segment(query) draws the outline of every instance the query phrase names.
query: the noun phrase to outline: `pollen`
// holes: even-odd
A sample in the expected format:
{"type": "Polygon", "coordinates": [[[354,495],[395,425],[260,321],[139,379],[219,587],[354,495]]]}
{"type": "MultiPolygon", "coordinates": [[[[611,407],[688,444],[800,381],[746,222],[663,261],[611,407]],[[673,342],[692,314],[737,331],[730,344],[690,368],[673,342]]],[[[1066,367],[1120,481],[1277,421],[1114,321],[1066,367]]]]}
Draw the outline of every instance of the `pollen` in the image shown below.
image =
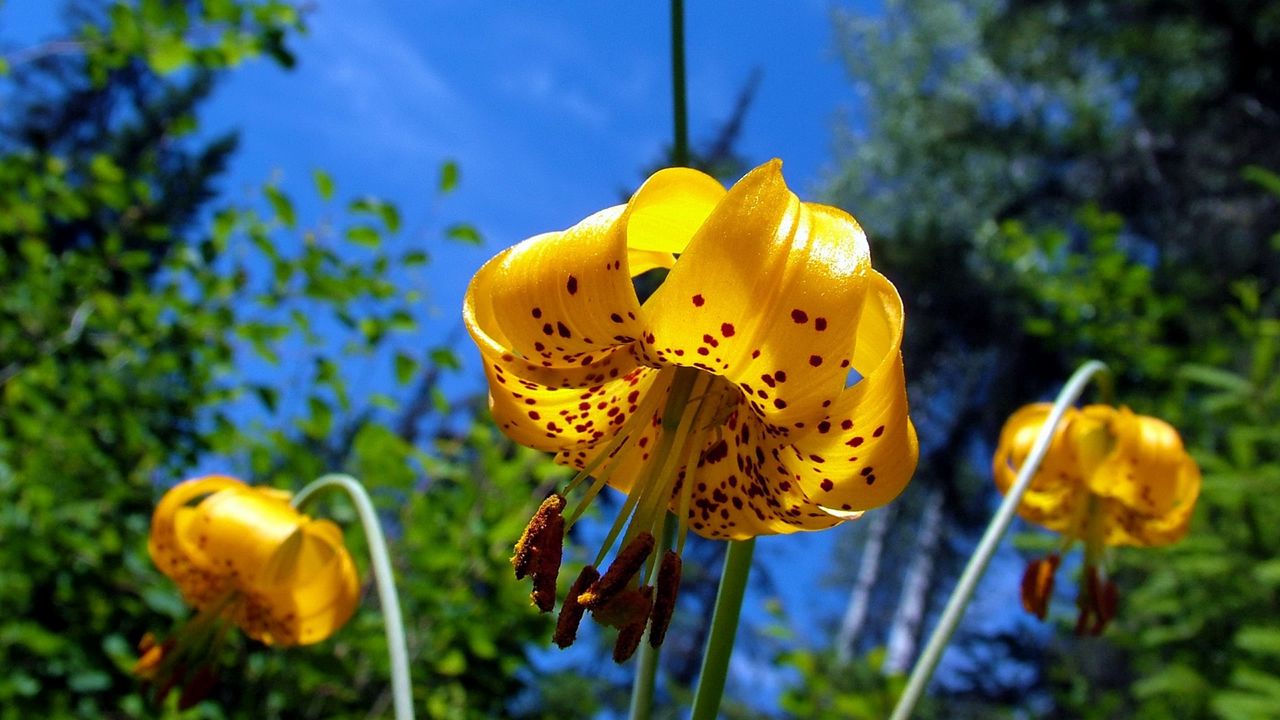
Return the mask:
{"type": "Polygon", "coordinates": [[[542,612],[549,612],[554,608],[556,583],[561,562],[565,525],[562,513],[565,503],[564,496],[554,493],[544,500],[528,524],[516,545],[514,554],[511,560],[518,580],[531,575],[534,587],[530,598],[542,612]]]}

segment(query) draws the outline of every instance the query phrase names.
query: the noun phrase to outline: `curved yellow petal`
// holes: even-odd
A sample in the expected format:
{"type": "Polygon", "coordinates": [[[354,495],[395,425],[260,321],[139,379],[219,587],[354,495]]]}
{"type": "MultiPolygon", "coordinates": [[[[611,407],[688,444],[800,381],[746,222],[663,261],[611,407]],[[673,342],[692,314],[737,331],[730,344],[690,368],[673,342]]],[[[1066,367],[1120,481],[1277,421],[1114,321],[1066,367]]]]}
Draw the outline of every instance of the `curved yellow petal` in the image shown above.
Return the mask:
{"type": "Polygon", "coordinates": [[[1167,512],[1151,515],[1143,513],[1124,503],[1109,499],[1105,501],[1106,544],[1151,547],[1173,543],[1185,537],[1189,529],[1191,517],[1201,487],[1201,474],[1198,466],[1190,456],[1184,454],[1164,483],[1176,500],[1167,512]]]}
{"type": "Polygon", "coordinates": [[[701,173],[686,169],[668,169],[654,174],[627,204],[598,212],[565,231],[541,234],[524,241],[494,257],[479,270],[469,286],[464,303],[464,321],[477,343],[491,345],[549,367],[576,366],[582,355],[634,340],[641,334],[640,309],[630,278],[651,267],[670,267],[672,253],[680,251],[725,191],[716,181],[701,173]]]}
{"type": "Polygon", "coordinates": [[[1188,489],[1179,484],[1179,470],[1187,458],[1181,439],[1173,427],[1158,418],[1135,415],[1126,407],[1115,412],[1110,426],[1114,440],[1114,449],[1090,477],[1090,488],[1095,494],[1116,499],[1140,513],[1156,516],[1166,514],[1181,504],[1188,489]]]}
{"type": "Polygon", "coordinates": [[[1126,407],[1115,409],[1104,406],[1089,406],[1083,411],[1108,422],[1111,441],[1110,451],[1088,478],[1092,493],[1108,500],[1107,544],[1151,546],[1176,541],[1185,535],[1200,487],[1199,468],[1188,455],[1176,430],[1159,418],[1135,415],[1126,407]]]}
{"type": "MultiPolygon", "coordinates": [[[[1034,476],[1018,507],[1018,514],[1026,520],[1071,537],[1083,537],[1088,491],[1080,472],[1068,431],[1079,415],[1077,410],[1069,408],[1056,430],[1041,466],[1034,476]]],[[[1007,494],[1053,406],[1047,403],[1038,403],[1021,407],[1006,422],[1002,430],[993,461],[993,474],[997,487],[1002,494],[1007,494]]]]}
{"type": "Polygon", "coordinates": [[[664,282],[643,306],[649,330],[641,336],[645,355],[653,362],[697,367],[728,378],[753,396],[752,408],[779,428],[822,415],[822,404],[841,393],[856,344],[870,261],[865,234],[851,217],[837,209],[800,202],[787,188],[776,160],[756,168],[730,189],[695,235],[664,282]]]}
{"type": "Polygon", "coordinates": [[[271,619],[254,628],[261,640],[270,644],[283,645],[307,644],[321,641],[331,635],[349,620],[358,605],[360,588],[352,559],[343,542],[341,530],[328,520],[306,522],[293,536],[297,540],[281,546],[268,565],[269,571],[262,574],[250,593],[257,611],[271,619]]]}
{"type": "MultiPolygon", "coordinates": [[[[718,181],[702,172],[687,168],[667,168],[654,173],[637,191],[631,200],[627,223],[627,244],[632,250],[662,253],[669,255],[683,253],[692,238],[727,192],[718,181]]],[[[633,267],[632,274],[638,274],[633,267]]]]}
{"type": "Polygon", "coordinates": [[[153,514],[148,539],[148,549],[154,563],[165,575],[178,582],[180,574],[190,566],[190,560],[178,542],[179,527],[185,528],[189,525],[191,509],[186,506],[194,500],[230,488],[244,487],[243,482],[228,476],[212,475],[187,480],[177,484],[164,493],[153,514]]]}
{"type": "Polygon", "coordinates": [[[909,418],[903,362],[900,350],[904,323],[902,302],[894,286],[878,272],[870,270],[867,301],[863,305],[852,362],[862,377],[856,384],[843,390],[830,404],[821,406],[820,421],[798,421],[789,433],[796,451],[787,464],[807,495],[823,506],[843,512],[868,510],[888,503],[903,490],[915,471],[919,452],[916,431],[909,418]]]}
{"type": "Polygon", "coordinates": [[[197,515],[188,532],[179,540],[187,547],[201,547],[211,569],[237,577],[237,585],[243,589],[252,587],[275,552],[301,525],[305,519],[285,501],[247,486],[217,492],[197,506],[197,515]]]}

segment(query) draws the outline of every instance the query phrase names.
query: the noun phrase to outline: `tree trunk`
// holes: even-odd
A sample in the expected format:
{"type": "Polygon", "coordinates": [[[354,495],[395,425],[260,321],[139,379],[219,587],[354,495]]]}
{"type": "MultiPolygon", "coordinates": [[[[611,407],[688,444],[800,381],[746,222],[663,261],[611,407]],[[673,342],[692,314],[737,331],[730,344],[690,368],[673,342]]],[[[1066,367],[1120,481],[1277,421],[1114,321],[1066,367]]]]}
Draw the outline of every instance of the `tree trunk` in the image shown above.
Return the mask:
{"type": "Polygon", "coordinates": [[[914,553],[903,585],[899,603],[892,622],[884,667],[884,673],[900,673],[908,671],[915,656],[934,575],[935,559],[941,539],[943,492],[937,488],[931,488],[926,496],[914,553]]]}
{"type": "Polygon", "coordinates": [[[858,572],[850,598],[836,638],[836,650],[840,662],[848,662],[855,653],[855,647],[866,619],[872,590],[877,578],[886,535],[895,506],[891,504],[873,512],[868,528],[862,551],[858,572]]]}

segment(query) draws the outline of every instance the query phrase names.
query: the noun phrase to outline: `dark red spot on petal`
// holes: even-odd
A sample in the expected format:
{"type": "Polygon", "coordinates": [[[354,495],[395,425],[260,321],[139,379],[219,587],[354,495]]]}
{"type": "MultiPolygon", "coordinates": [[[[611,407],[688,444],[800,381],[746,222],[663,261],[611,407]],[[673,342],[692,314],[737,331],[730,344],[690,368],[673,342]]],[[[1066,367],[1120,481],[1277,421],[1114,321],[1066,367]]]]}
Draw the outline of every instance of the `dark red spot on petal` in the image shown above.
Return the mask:
{"type": "Polygon", "coordinates": [[[823,361],[822,357],[817,355],[811,355],[809,359],[810,365],[816,367],[822,365],[823,361]]]}
{"type": "Polygon", "coordinates": [[[704,298],[701,294],[697,294],[692,297],[692,302],[694,306],[699,307],[703,306],[705,302],[704,298]]]}
{"type": "Polygon", "coordinates": [[[532,318],[538,319],[542,317],[542,312],[540,308],[534,307],[532,310],[532,318]]]}
{"type": "Polygon", "coordinates": [[[578,287],[578,283],[576,277],[572,275],[570,275],[567,282],[567,289],[570,295],[576,294],[578,287]]]}
{"type": "Polygon", "coordinates": [[[824,317],[815,318],[814,324],[817,331],[824,331],[827,326],[827,321],[824,317]]]}
{"type": "Polygon", "coordinates": [[[794,309],[791,313],[791,317],[796,323],[801,324],[806,323],[808,319],[807,313],[799,309],[794,309]]]}
{"type": "Polygon", "coordinates": [[[721,327],[721,332],[724,337],[732,337],[735,333],[735,329],[733,325],[729,323],[723,323],[721,327]]]}

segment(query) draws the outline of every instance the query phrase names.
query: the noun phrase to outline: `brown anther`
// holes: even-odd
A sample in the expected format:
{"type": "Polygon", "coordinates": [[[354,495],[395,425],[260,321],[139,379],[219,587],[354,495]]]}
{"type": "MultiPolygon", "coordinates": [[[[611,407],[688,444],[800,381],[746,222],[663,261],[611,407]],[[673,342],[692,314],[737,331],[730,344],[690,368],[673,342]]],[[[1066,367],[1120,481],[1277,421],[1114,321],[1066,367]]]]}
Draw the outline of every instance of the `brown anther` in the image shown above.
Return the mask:
{"type": "Polygon", "coordinates": [[[565,504],[565,498],[557,493],[553,493],[544,500],[529,522],[515,546],[514,554],[511,559],[517,579],[523,579],[530,571],[539,549],[547,545],[546,537],[552,518],[559,518],[560,537],[555,545],[563,544],[563,520],[561,514],[565,504]]]}
{"type": "Polygon", "coordinates": [[[653,605],[652,600],[654,587],[650,586],[642,586],[636,590],[622,594],[619,598],[636,593],[637,610],[643,610],[633,621],[620,629],[613,651],[614,662],[620,664],[626,662],[635,652],[641,642],[653,605]]]}
{"type": "Polygon", "coordinates": [[[673,613],[676,599],[680,585],[682,572],[682,559],[674,550],[667,550],[662,559],[657,579],[656,594],[652,611],[652,620],[649,633],[649,644],[656,649],[662,645],[673,613]]]}
{"type": "Polygon", "coordinates": [[[1077,600],[1079,613],[1075,630],[1076,635],[1100,636],[1115,614],[1118,603],[1118,592],[1116,586],[1109,579],[1100,578],[1097,567],[1090,565],[1085,567],[1085,584],[1077,600]]]}
{"type": "Polygon", "coordinates": [[[629,583],[644,564],[655,545],[654,537],[649,532],[643,532],[636,537],[621,550],[603,577],[579,596],[578,601],[588,608],[594,609],[607,602],[629,583]]]}
{"type": "Polygon", "coordinates": [[[1060,558],[1056,553],[1045,558],[1039,559],[1028,563],[1021,581],[1021,601],[1025,610],[1043,620],[1046,616],[1048,604],[1052,595],[1054,584],[1054,576],[1060,563],[1060,558]]]}
{"type": "Polygon", "coordinates": [[[211,665],[204,665],[198,669],[184,685],[178,703],[179,711],[189,709],[207,697],[214,686],[216,681],[216,673],[211,665]]]}
{"type": "Polygon", "coordinates": [[[595,566],[587,565],[581,572],[571,587],[560,611],[553,637],[554,642],[562,649],[570,646],[575,641],[577,631],[586,608],[578,602],[579,595],[600,578],[595,566]]]}
{"type": "Polygon", "coordinates": [[[560,566],[562,561],[563,541],[565,526],[564,518],[558,513],[548,518],[546,525],[533,554],[530,573],[533,578],[533,590],[531,598],[536,606],[543,612],[549,612],[554,608],[556,596],[556,585],[560,566]]]}
{"type": "Polygon", "coordinates": [[[606,601],[591,610],[594,619],[597,623],[619,629],[623,629],[638,622],[645,623],[649,618],[652,608],[653,586],[642,586],[638,588],[619,592],[606,601]]]}

